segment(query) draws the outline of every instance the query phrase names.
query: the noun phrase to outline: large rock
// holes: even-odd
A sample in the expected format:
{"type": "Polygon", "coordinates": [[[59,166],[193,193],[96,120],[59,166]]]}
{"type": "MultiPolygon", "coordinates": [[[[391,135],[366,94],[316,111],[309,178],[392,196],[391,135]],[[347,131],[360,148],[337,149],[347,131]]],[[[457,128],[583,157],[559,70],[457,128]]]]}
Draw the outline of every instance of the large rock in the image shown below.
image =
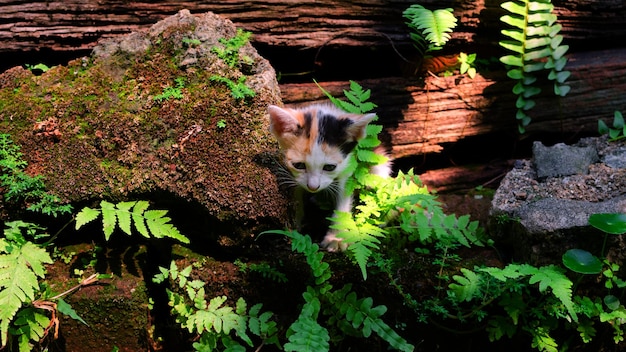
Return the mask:
{"type": "Polygon", "coordinates": [[[274,174],[276,145],[268,130],[266,105],[280,103],[280,93],[273,68],[249,43],[241,48],[238,63],[232,68],[217,56],[215,47],[224,47],[220,40],[236,36],[236,28],[230,21],[210,13],[195,16],[184,10],[150,27],[149,31],[132,33],[118,39],[101,42],[90,57],[72,61],[66,66],[57,66],[38,76],[18,66],[0,75],[0,133],[9,133],[21,148],[28,165],[27,172],[32,175],[42,175],[49,190],[66,202],[105,199],[116,201],[128,199],[148,199],[176,205],[172,212],[190,216],[184,222],[202,219],[202,226],[194,228],[204,236],[214,235],[224,244],[236,244],[265,228],[282,228],[286,221],[287,204],[279,191],[274,174]],[[245,84],[255,92],[254,98],[234,99],[227,84],[210,79],[215,75],[227,78],[234,82],[245,79],[245,84]],[[179,96],[158,97],[167,91],[183,93],[179,96]],[[193,211],[188,211],[192,205],[201,205],[193,211]]]}
{"type": "MultiPolygon", "coordinates": [[[[523,160],[517,161],[514,168],[506,175],[493,198],[489,226],[497,241],[514,259],[536,264],[559,263],[564,252],[571,248],[582,248],[600,256],[604,234],[588,225],[588,219],[591,214],[600,213],[626,213],[626,155],[623,142],[608,142],[606,138],[589,138],[582,140],[573,146],[558,145],[551,147],[535,146],[534,151],[540,155],[535,154],[533,160],[523,160]],[[540,176],[537,170],[542,170],[540,176]]],[[[609,243],[609,254],[614,260],[623,261],[624,244],[621,236],[611,236],[609,243]]]]}

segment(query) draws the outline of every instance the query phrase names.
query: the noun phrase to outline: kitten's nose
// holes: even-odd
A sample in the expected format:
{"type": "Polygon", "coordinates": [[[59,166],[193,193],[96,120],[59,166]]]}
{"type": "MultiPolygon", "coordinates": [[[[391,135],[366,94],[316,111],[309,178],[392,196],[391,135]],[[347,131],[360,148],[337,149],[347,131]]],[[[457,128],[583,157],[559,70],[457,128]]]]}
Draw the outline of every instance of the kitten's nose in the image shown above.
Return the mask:
{"type": "Polygon", "coordinates": [[[307,186],[308,190],[312,192],[316,192],[320,187],[320,185],[319,184],[315,185],[313,185],[309,183],[308,185],[307,183],[307,186]]]}
{"type": "Polygon", "coordinates": [[[313,178],[309,178],[307,183],[307,187],[310,192],[314,192],[318,191],[320,187],[320,183],[318,179],[311,177],[313,178]]]}

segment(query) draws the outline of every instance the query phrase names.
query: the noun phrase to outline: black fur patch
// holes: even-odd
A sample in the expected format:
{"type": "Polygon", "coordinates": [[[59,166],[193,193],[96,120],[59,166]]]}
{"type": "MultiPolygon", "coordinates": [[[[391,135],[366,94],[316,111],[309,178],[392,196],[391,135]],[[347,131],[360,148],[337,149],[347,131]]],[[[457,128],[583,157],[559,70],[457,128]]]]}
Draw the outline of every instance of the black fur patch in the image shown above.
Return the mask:
{"type": "Polygon", "coordinates": [[[318,127],[319,129],[318,142],[323,143],[340,148],[343,154],[346,155],[352,151],[356,145],[356,142],[352,141],[347,141],[347,135],[346,130],[353,122],[349,119],[339,119],[332,115],[328,114],[324,115],[318,115],[318,127]]]}

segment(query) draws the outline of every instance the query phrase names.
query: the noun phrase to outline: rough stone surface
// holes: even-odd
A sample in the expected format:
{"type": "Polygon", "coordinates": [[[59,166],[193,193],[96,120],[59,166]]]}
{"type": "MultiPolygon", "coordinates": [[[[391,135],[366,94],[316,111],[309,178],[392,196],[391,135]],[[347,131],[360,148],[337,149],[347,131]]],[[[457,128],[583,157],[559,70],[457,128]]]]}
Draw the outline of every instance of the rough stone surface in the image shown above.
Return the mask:
{"type": "MultiPolygon", "coordinates": [[[[514,259],[541,264],[560,262],[561,255],[569,248],[578,248],[589,250],[599,254],[603,239],[603,234],[589,226],[587,220],[590,214],[599,213],[626,212],[626,173],[620,151],[625,147],[623,143],[609,143],[605,137],[583,139],[571,148],[591,149],[589,155],[597,154],[599,158],[584,171],[566,176],[553,176],[539,177],[538,170],[542,166],[536,164],[544,162],[552,163],[568,156],[575,149],[557,148],[551,149],[551,153],[558,154],[550,158],[529,160],[519,160],[502,181],[493,199],[489,223],[490,231],[504,248],[509,250],[514,259]]],[[[621,236],[612,236],[609,255],[621,259],[624,246],[621,236]]]]}
{"type": "Polygon", "coordinates": [[[542,179],[548,177],[567,176],[577,174],[586,174],[590,165],[598,160],[596,149],[589,146],[584,147],[570,146],[560,143],[550,147],[544,146],[539,140],[533,143],[533,155],[538,178],[542,179]]]}
{"type": "Polygon", "coordinates": [[[280,93],[273,68],[249,43],[239,50],[240,62],[232,68],[216,55],[215,47],[225,47],[219,40],[235,37],[237,29],[230,21],[211,13],[194,15],[184,10],[157,23],[148,30],[101,42],[94,50],[92,55],[49,70],[38,76],[18,66],[0,75],[0,133],[9,133],[22,150],[23,157],[29,163],[26,172],[32,175],[42,175],[49,190],[66,202],[72,203],[103,199],[114,201],[145,198],[173,207],[174,222],[185,230],[186,223],[205,240],[218,239],[220,244],[234,246],[267,228],[282,228],[287,220],[287,202],[279,190],[275,176],[277,145],[268,130],[267,104],[281,104],[280,93]],[[243,80],[255,93],[254,98],[234,99],[227,84],[211,79],[215,75],[237,82],[243,80]],[[179,97],[162,95],[178,89],[179,97]]]}

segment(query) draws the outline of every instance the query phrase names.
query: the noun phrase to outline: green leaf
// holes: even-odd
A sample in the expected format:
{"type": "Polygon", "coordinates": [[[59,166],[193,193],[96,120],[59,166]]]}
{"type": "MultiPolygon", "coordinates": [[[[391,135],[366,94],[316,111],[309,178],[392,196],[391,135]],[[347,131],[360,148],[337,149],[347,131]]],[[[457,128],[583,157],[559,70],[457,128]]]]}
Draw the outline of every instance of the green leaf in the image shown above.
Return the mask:
{"type": "Polygon", "coordinates": [[[86,224],[96,219],[100,214],[100,210],[87,207],[84,207],[76,216],[76,222],[75,229],[77,230],[79,229],[86,224]]]}
{"type": "Polygon", "coordinates": [[[602,272],[602,263],[597,257],[593,256],[590,252],[580,249],[571,249],[566,251],[562,258],[562,261],[565,267],[575,272],[583,274],[598,274],[602,272]]]}
{"type": "Polygon", "coordinates": [[[518,67],[520,67],[524,66],[524,64],[522,58],[517,56],[511,55],[507,55],[500,58],[501,62],[507,65],[518,67]]]}
{"type": "Polygon", "coordinates": [[[73,319],[78,321],[82,323],[87,326],[89,326],[76,312],[68,303],[61,298],[60,297],[57,303],[57,310],[61,313],[66,315],[73,319]]]}
{"type": "Polygon", "coordinates": [[[527,10],[526,6],[517,2],[513,1],[508,1],[510,2],[505,2],[500,5],[502,8],[514,14],[520,15],[521,16],[525,16],[528,10],[527,10]]]}
{"type": "Polygon", "coordinates": [[[626,214],[622,213],[602,213],[598,214],[593,214],[589,217],[588,221],[590,225],[604,232],[617,235],[626,233],[626,214]]]}
{"type": "Polygon", "coordinates": [[[137,231],[144,237],[149,238],[150,234],[144,222],[145,220],[142,214],[147,210],[149,206],[149,202],[145,201],[137,201],[134,206],[132,210],[132,216],[133,222],[137,231]]]}
{"type": "Polygon", "coordinates": [[[598,130],[599,134],[603,135],[604,134],[608,134],[609,132],[609,128],[606,123],[602,120],[598,120],[598,130]]]}
{"type": "Polygon", "coordinates": [[[5,346],[7,342],[7,335],[9,324],[17,312],[25,304],[30,302],[35,299],[35,294],[39,289],[38,277],[42,277],[46,274],[44,264],[50,264],[53,262],[46,250],[30,242],[26,242],[21,246],[14,246],[10,252],[6,254],[1,254],[5,250],[0,246],[0,307],[0,326],[1,346],[5,346]]]}
{"type": "Polygon", "coordinates": [[[515,27],[524,30],[526,27],[526,23],[523,17],[521,18],[516,16],[504,15],[499,19],[503,22],[513,27],[515,27]]]}
{"type": "Polygon", "coordinates": [[[622,113],[619,111],[615,111],[614,114],[613,127],[617,129],[621,129],[625,127],[626,127],[622,113]]]}
{"type": "Polygon", "coordinates": [[[620,299],[613,295],[606,295],[603,300],[605,304],[609,309],[613,311],[619,309],[619,308],[621,304],[619,300],[620,299]]]}
{"type": "Polygon", "coordinates": [[[116,212],[118,221],[118,225],[123,232],[130,236],[131,234],[131,216],[130,209],[134,206],[136,202],[121,202],[116,205],[117,211],[116,212]]]}
{"type": "Polygon", "coordinates": [[[465,268],[461,268],[461,272],[463,273],[463,276],[458,275],[454,275],[453,278],[457,283],[451,283],[449,286],[450,290],[454,293],[458,301],[465,301],[469,302],[480,293],[480,289],[482,280],[479,275],[474,272],[470,270],[465,268]]]}
{"type": "Polygon", "coordinates": [[[115,229],[117,223],[117,219],[115,205],[112,203],[102,200],[100,204],[101,208],[103,224],[103,231],[105,236],[105,240],[109,240],[110,237],[115,229]]]}

